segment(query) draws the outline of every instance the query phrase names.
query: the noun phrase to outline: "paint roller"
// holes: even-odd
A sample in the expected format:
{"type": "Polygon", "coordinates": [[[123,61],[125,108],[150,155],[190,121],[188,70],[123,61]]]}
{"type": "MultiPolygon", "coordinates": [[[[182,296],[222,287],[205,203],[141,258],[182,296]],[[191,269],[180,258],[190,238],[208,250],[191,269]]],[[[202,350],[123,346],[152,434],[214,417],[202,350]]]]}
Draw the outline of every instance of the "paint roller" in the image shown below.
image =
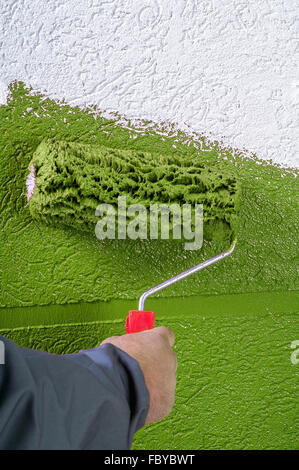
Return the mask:
{"type": "MultiPolygon", "coordinates": [[[[238,224],[238,213],[240,201],[240,185],[234,175],[217,162],[213,164],[203,163],[199,157],[184,154],[166,155],[135,150],[128,150],[75,142],[62,141],[55,139],[44,139],[37,148],[30,163],[26,184],[29,209],[33,219],[56,226],[68,226],[80,231],[94,233],[99,219],[97,211],[100,204],[109,205],[117,210],[117,201],[119,197],[126,196],[126,205],[140,204],[149,213],[153,204],[175,205],[191,207],[191,227],[195,229],[195,206],[203,206],[203,236],[205,240],[227,241],[230,246],[228,250],[163,282],[143,293],[140,299],[138,310],[130,310],[126,323],[126,333],[146,330],[154,326],[155,317],[154,312],[144,311],[144,300],[150,295],[213,264],[230,255],[234,251],[238,224]]],[[[169,235],[170,240],[176,239],[174,222],[169,235]]],[[[184,240],[184,234],[181,234],[180,241],[184,240]]],[[[158,235],[163,239],[161,230],[158,235]]]]}

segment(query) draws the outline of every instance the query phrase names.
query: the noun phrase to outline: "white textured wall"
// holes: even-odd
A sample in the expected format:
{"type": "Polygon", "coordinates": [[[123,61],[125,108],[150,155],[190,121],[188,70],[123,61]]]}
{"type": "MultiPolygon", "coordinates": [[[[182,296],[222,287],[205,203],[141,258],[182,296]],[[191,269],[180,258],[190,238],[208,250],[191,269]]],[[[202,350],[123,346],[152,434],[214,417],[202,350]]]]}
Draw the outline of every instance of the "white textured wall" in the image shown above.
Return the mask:
{"type": "Polygon", "coordinates": [[[97,104],[103,109],[120,112],[126,116],[175,121],[181,127],[187,125],[211,138],[220,139],[232,146],[254,152],[260,157],[290,166],[299,166],[297,146],[299,81],[296,63],[298,46],[298,0],[0,0],[0,101],[5,102],[7,84],[14,79],[21,80],[55,98],[64,98],[71,104],[97,104]]]}

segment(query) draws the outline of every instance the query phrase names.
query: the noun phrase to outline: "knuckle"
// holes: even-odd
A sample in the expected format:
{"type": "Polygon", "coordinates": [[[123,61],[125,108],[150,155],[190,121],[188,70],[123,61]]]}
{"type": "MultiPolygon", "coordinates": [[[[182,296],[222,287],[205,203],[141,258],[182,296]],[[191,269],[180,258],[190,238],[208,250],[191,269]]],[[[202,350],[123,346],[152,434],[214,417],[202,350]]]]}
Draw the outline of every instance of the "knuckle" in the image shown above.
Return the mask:
{"type": "Polygon", "coordinates": [[[161,326],[157,328],[159,328],[159,333],[163,335],[168,334],[169,330],[169,328],[165,326],[161,326]]]}
{"type": "Polygon", "coordinates": [[[167,338],[169,340],[171,337],[174,341],[175,338],[175,335],[173,331],[168,327],[164,326],[160,326],[162,327],[159,327],[159,334],[165,338],[167,338]]]}

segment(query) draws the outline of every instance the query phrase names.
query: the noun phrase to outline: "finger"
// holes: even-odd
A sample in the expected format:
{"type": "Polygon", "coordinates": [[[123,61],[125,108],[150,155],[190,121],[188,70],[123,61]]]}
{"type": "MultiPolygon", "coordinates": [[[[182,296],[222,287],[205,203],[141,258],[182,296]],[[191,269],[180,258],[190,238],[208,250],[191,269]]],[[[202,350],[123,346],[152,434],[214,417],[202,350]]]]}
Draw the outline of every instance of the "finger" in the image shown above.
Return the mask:
{"type": "Polygon", "coordinates": [[[170,328],[163,326],[153,329],[155,330],[152,331],[155,331],[166,339],[169,343],[170,347],[174,347],[173,346],[175,342],[175,334],[170,328]]]}

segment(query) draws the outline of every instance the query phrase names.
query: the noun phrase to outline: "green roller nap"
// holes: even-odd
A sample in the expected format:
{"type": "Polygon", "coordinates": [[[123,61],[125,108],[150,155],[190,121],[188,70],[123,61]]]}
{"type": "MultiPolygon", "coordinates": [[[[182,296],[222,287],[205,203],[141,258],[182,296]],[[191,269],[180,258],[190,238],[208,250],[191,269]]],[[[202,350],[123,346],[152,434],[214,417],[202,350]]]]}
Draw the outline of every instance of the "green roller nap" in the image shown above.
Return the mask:
{"type": "Polygon", "coordinates": [[[40,144],[34,154],[29,167],[30,173],[27,178],[27,195],[31,214],[34,219],[58,226],[70,226],[82,231],[94,232],[96,223],[100,219],[95,214],[96,207],[102,203],[112,204],[117,210],[118,196],[126,196],[127,206],[141,202],[149,211],[150,204],[192,204],[202,204],[204,213],[204,238],[208,240],[214,239],[231,241],[237,228],[240,187],[235,177],[219,165],[207,166],[200,161],[200,157],[180,155],[170,156],[131,150],[112,149],[102,146],[46,139],[40,144]]]}

